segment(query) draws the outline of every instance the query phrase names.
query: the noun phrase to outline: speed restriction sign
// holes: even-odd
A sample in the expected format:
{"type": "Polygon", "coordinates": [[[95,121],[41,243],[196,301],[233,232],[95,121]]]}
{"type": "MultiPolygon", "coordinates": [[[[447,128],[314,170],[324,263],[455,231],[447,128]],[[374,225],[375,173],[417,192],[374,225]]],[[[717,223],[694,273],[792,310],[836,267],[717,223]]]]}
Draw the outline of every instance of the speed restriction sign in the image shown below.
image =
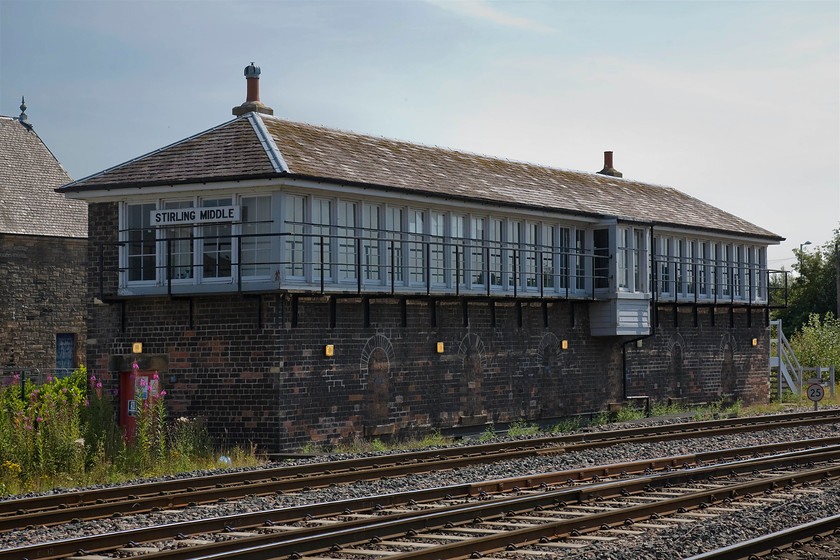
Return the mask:
{"type": "Polygon", "coordinates": [[[810,385],[807,389],[807,395],[809,399],[816,403],[822,400],[824,396],[824,390],[823,386],[817,383],[815,383],[810,385]]]}

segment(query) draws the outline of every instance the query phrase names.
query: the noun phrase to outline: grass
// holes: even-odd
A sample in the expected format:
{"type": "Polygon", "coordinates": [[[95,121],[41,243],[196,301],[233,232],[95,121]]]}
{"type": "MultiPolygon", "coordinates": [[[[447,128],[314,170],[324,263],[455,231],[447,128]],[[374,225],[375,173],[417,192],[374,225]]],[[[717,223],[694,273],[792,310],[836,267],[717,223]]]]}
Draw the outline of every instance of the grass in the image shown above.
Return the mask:
{"type": "MultiPolygon", "coordinates": [[[[7,384],[0,386],[0,495],[111,483],[120,483],[139,478],[207,469],[258,465],[262,462],[255,447],[214,447],[202,422],[195,419],[167,419],[163,402],[165,394],[162,390],[138,415],[138,438],[132,442],[126,442],[113,418],[113,406],[95,378],[88,379],[82,368],[69,378],[53,380],[37,388],[28,383],[21,399],[19,385],[7,384]]],[[[733,403],[722,399],[707,405],[690,407],[652,403],[651,416],[659,416],[688,412],[695,420],[772,413],[798,408],[811,409],[814,403],[802,396],[786,393],[781,401],[745,407],[740,400],[733,403]]],[[[436,431],[419,438],[389,440],[357,438],[338,445],[310,443],[301,448],[304,453],[361,453],[414,450],[450,445],[453,440],[436,431]]],[[[597,426],[642,418],[645,411],[629,407],[613,412],[602,411],[588,422],[578,417],[563,420],[545,432],[551,433],[569,433],[587,425],[597,426]]],[[[539,434],[541,428],[522,419],[510,424],[506,435],[514,438],[539,434]]],[[[500,438],[493,424],[488,424],[476,441],[486,443],[500,438]]],[[[833,398],[828,392],[820,406],[840,405],[840,383],[833,398]]]]}
{"type": "Polygon", "coordinates": [[[370,440],[358,437],[346,442],[335,444],[330,444],[322,442],[308,442],[301,447],[300,451],[305,454],[324,455],[332,453],[341,454],[352,454],[391,451],[406,451],[451,445],[453,440],[442,435],[438,429],[420,438],[395,439],[389,442],[384,442],[377,438],[370,440]]]}

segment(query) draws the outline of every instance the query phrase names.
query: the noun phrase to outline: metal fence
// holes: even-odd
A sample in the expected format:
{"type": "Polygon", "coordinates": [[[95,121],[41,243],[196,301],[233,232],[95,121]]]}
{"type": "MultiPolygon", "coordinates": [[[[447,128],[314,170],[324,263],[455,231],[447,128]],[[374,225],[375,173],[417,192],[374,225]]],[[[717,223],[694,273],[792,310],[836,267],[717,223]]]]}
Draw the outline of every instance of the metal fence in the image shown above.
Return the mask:
{"type": "Polygon", "coordinates": [[[21,399],[25,399],[25,389],[27,381],[31,382],[33,385],[38,386],[48,383],[51,378],[61,378],[69,376],[73,371],[73,369],[63,368],[23,368],[7,367],[5,368],[0,368],[0,387],[4,388],[13,387],[19,387],[21,399]]]}

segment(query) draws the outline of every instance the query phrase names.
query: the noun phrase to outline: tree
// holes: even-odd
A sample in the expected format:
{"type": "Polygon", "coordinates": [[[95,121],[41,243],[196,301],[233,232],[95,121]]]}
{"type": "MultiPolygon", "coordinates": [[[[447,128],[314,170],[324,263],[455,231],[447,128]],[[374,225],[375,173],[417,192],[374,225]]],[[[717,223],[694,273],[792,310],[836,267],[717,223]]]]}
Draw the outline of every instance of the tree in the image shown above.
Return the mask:
{"type": "MultiPolygon", "coordinates": [[[[815,314],[821,317],[830,312],[835,313],[837,309],[837,292],[836,251],[840,243],[840,227],[834,231],[833,239],[812,251],[794,250],[797,261],[792,267],[799,274],[790,281],[787,308],[776,310],[773,317],[781,319],[784,330],[790,335],[795,331],[799,331],[808,322],[811,315],[815,314]]],[[[780,287],[777,280],[773,287],[780,287]]]]}
{"type": "Polygon", "coordinates": [[[800,364],[805,367],[827,367],[832,365],[840,369],[840,319],[834,317],[833,313],[828,312],[823,320],[816,314],[812,314],[807,322],[790,339],[791,346],[800,364]]]}

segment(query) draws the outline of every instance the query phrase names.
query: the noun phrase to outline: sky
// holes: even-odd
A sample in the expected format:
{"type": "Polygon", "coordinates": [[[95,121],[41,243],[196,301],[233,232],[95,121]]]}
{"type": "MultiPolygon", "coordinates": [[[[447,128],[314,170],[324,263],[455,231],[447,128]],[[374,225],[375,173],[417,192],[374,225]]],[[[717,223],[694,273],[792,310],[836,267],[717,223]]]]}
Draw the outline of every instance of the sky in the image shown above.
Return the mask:
{"type": "Polygon", "coordinates": [[[74,179],[85,177],[232,119],[231,108],[245,101],[244,67],[253,61],[261,68],[260,99],[285,119],[572,170],[597,171],[603,167],[603,151],[614,151],[614,166],[630,179],[671,186],[787,238],[769,251],[770,268],[792,268],[793,250],[810,240],[809,250],[828,241],[840,223],[840,1],[824,1],[444,1],[96,1],[0,0],[0,115],[18,116],[21,97],[25,95],[29,122],[74,179]]]}

